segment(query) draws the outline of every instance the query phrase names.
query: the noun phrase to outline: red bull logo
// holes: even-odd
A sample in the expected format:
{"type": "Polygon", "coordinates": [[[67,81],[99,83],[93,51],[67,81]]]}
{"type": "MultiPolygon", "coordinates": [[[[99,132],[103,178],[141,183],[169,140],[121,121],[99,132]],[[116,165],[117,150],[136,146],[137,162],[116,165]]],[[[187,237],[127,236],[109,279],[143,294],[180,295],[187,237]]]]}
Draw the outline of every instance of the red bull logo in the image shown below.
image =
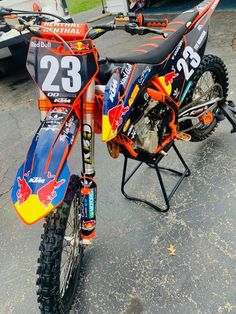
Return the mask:
{"type": "Polygon", "coordinates": [[[19,202],[19,205],[23,204],[30,196],[32,193],[32,191],[28,184],[24,178],[22,179],[19,177],[17,178],[19,189],[16,194],[19,202]]]}
{"type": "Polygon", "coordinates": [[[173,80],[180,75],[178,74],[180,73],[176,73],[176,71],[174,67],[172,65],[172,72],[166,74],[164,77],[165,82],[166,86],[168,86],[173,83],[173,80]]]}
{"type": "MultiPolygon", "coordinates": [[[[45,185],[39,189],[37,193],[38,197],[38,198],[43,205],[47,208],[52,201],[57,195],[57,193],[55,190],[59,188],[63,183],[64,185],[65,180],[63,179],[59,181],[54,181],[56,180],[52,179],[45,185]]],[[[49,178],[52,177],[50,173],[48,175],[49,178]]]]}
{"type": "Polygon", "coordinates": [[[70,47],[75,50],[81,51],[84,50],[88,50],[89,48],[90,47],[86,44],[82,42],[73,42],[75,43],[70,43],[70,47]]]}
{"type": "Polygon", "coordinates": [[[68,109],[64,107],[58,107],[54,108],[52,112],[61,113],[67,113],[68,111],[68,109]]]}
{"type": "Polygon", "coordinates": [[[82,221],[82,229],[86,231],[91,231],[95,229],[96,225],[96,221],[94,220],[90,220],[88,221],[82,221]]]}
{"type": "Polygon", "coordinates": [[[120,125],[121,125],[123,121],[122,116],[127,113],[127,112],[129,109],[129,107],[124,107],[123,104],[121,104],[113,108],[108,111],[108,116],[109,122],[111,126],[112,130],[113,131],[117,130],[120,125]]]}

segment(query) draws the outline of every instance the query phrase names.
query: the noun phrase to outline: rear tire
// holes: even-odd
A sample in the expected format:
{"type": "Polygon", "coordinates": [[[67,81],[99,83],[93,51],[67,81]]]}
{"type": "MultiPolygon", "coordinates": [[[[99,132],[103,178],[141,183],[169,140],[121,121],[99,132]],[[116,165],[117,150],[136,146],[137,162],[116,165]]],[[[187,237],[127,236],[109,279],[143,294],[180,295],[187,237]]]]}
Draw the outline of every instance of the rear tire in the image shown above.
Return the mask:
{"type": "MultiPolygon", "coordinates": [[[[180,114],[191,107],[190,103],[197,98],[196,95],[201,87],[199,87],[199,82],[204,79],[207,73],[209,73],[209,78],[213,77],[211,82],[220,84],[222,88],[224,98],[219,104],[223,104],[227,97],[228,93],[228,75],[226,67],[223,61],[219,57],[211,55],[207,55],[203,57],[200,65],[195,74],[193,79],[192,84],[186,96],[183,104],[180,109],[179,114],[180,114]]],[[[216,113],[219,114],[216,110],[214,113],[213,111],[214,118],[212,122],[208,125],[204,125],[191,130],[186,132],[191,135],[191,141],[195,142],[204,140],[210,136],[216,129],[217,125],[216,113]]],[[[180,131],[192,127],[193,125],[192,121],[188,120],[180,123],[180,131]]],[[[206,86],[206,90],[202,89],[202,92],[206,91],[209,86],[206,86]]],[[[208,83],[206,80],[206,84],[208,83]]]]}
{"type": "Polygon", "coordinates": [[[81,237],[81,215],[79,205],[79,197],[78,193],[79,181],[79,176],[72,175],[63,203],[51,214],[46,219],[44,226],[44,231],[39,249],[41,253],[38,262],[39,264],[37,273],[38,277],[37,284],[39,288],[37,292],[40,311],[44,314],[65,314],[69,312],[73,302],[79,277],[80,270],[83,254],[83,248],[80,243],[81,237]],[[64,252],[68,257],[68,264],[64,263],[64,252]],[[65,275],[65,283],[63,279],[64,270],[66,270],[65,275]],[[67,253],[70,248],[70,254],[67,253]],[[69,228],[71,231],[69,235],[69,228]]]}

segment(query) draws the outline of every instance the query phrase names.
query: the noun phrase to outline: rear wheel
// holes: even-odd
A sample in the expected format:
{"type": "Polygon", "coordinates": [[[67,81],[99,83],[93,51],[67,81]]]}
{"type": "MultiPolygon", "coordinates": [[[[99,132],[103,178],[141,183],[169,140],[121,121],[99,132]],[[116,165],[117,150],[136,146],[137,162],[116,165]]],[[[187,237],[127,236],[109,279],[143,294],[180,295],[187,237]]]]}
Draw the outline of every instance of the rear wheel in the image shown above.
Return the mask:
{"type": "Polygon", "coordinates": [[[81,214],[79,204],[79,197],[78,193],[79,181],[79,176],[72,176],[63,202],[52,214],[48,216],[44,225],[44,232],[42,235],[42,240],[40,246],[40,254],[38,270],[38,277],[37,284],[39,288],[37,293],[40,306],[41,313],[49,314],[63,314],[68,313],[72,305],[79,276],[83,253],[83,248],[81,244],[81,214]]]}
{"type": "MultiPolygon", "coordinates": [[[[188,110],[194,106],[190,104],[197,99],[201,99],[201,102],[205,103],[209,101],[218,97],[223,98],[223,100],[219,101],[217,105],[223,104],[223,103],[227,97],[228,91],[228,75],[226,67],[222,60],[218,57],[211,55],[207,55],[203,57],[201,64],[197,70],[192,82],[192,84],[186,96],[183,104],[180,109],[179,114],[181,118],[187,110],[189,116],[194,116],[194,108],[192,112],[188,110]]],[[[207,112],[203,115],[197,120],[187,120],[180,122],[179,126],[181,131],[191,129],[185,132],[191,135],[191,141],[201,141],[209,137],[214,131],[217,125],[217,118],[220,114],[219,106],[215,106],[215,108],[211,111],[207,112]]]]}

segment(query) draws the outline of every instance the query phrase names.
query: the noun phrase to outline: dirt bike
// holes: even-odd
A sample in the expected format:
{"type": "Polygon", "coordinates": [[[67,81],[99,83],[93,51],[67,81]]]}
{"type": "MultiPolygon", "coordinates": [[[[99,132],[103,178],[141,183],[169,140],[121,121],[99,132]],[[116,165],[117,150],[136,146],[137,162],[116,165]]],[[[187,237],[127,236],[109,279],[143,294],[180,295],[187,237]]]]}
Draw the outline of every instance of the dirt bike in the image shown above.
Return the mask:
{"type": "Polygon", "coordinates": [[[208,34],[209,20],[220,0],[206,0],[191,10],[185,12],[170,22],[165,19],[151,18],[143,15],[117,16],[112,23],[94,26],[89,29],[87,24],[52,23],[45,21],[42,13],[32,20],[32,12],[22,12],[1,8],[0,14],[4,19],[2,31],[12,28],[22,31],[28,28],[34,35],[30,41],[26,67],[40,90],[39,107],[41,112],[42,122],[35,135],[24,162],[18,170],[12,192],[12,199],[17,212],[26,224],[32,224],[45,217],[44,230],[41,241],[38,274],[38,300],[42,313],[68,313],[71,307],[79,278],[80,267],[85,247],[96,234],[96,209],[97,203],[94,160],[94,134],[102,134],[102,140],[107,144],[110,155],[116,159],[121,152],[125,157],[122,182],[122,192],[129,199],[144,202],[162,212],[169,210],[169,201],[184,178],[191,173],[175,144],[175,140],[202,141],[211,135],[219,122],[226,117],[233,126],[232,132],[236,132],[235,108],[232,102],[227,101],[228,87],[228,76],[226,68],[222,60],[214,55],[204,55],[208,34]],[[155,169],[163,192],[166,205],[164,209],[145,200],[130,196],[125,192],[124,187],[143,162],[155,169]],[[148,41],[127,55],[114,58],[101,58],[92,41],[109,31],[115,31],[116,29],[139,35],[154,34],[148,41]],[[159,163],[172,147],[186,169],[183,174],[173,170],[181,178],[168,196],[161,176],[159,163]],[[82,165],[82,175],[70,175],[67,160],[80,133],[81,137],[82,165]],[[130,158],[141,162],[127,179],[126,175],[127,163],[130,158]],[[28,18],[19,17],[17,13],[28,14],[28,18]]]}

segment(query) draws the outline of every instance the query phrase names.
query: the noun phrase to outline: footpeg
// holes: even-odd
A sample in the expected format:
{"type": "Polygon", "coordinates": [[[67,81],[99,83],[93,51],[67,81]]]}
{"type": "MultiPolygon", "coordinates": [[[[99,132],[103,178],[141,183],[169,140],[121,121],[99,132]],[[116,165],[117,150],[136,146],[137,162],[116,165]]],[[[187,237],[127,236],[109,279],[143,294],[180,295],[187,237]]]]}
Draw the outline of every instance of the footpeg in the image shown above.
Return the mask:
{"type": "Polygon", "coordinates": [[[221,109],[225,117],[226,117],[233,127],[233,130],[232,128],[231,133],[236,133],[236,107],[233,101],[227,101],[224,106],[221,107],[221,109]]]}
{"type": "Polygon", "coordinates": [[[191,139],[191,135],[183,132],[180,132],[176,134],[176,139],[179,140],[186,141],[190,141],[191,139]]]}

